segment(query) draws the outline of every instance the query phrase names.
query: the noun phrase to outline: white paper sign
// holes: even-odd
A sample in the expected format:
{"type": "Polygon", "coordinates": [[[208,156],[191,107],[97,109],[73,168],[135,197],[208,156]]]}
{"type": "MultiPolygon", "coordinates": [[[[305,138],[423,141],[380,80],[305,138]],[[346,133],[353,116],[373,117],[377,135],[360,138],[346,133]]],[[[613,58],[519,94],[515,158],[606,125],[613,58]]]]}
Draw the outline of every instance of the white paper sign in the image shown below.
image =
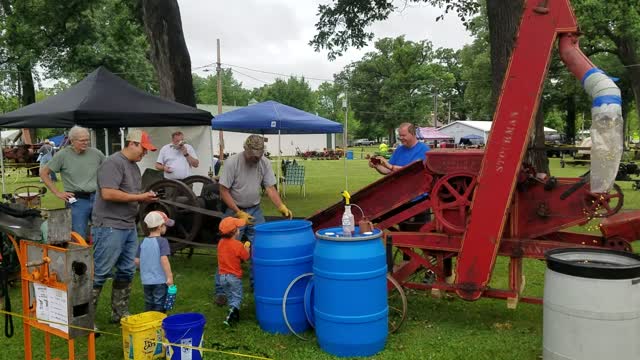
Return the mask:
{"type": "Polygon", "coordinates": [[[56,322],[48,324],[52,327],[60,330],[68,334],[68,309],[67,296],[66,292],[58,289],[52,288],[47,288],[47,292],[49,309],[49,321],[56,322]]]}
{"type": "Polygon", "coordinates": [[[49,319],[48,313],[49,313],[48,297],[47,292],[47,287],[43,285],[34,283],[33,285],[34,289],[35,302],[36,310],[36,318],[39,320],[48,321],[49,319]]]}

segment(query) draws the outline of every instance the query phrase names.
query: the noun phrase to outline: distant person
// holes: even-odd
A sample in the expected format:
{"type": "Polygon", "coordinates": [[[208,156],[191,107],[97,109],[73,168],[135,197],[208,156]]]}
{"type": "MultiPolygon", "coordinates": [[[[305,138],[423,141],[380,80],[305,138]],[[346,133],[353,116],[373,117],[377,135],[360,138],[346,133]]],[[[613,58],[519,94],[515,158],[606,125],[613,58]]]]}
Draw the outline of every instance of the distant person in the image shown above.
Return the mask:
{"type": "Polygon", "coordinates": [[[157,170],[163,171],[165,179],[181,180],[192,175],[191,169],[199,167],[199,161],[196,153],[193,147],[185,142],[184,135],[181,131],[176,131],[171,136],[172,142],[162,147],[159,153],[155,166],[157,170]]]}
{"type": "Polygon", "coordinates": [[[140,269],[140,276],[143,287],[145,307],[145,311],[154,311],[165,312],[165,304],[168,287],[174,284],[171,266],[168,258],[171,252],[168,240],[162,236],[166,233],[168,226],[174,226],[174,220],[168,218],[168,217],[163,211],[151,211],[145,216],[144,221],[147,227],[149,234],[142,241],[138,247],[137,253],[135,259],[135,263],[140,269]]]}
{"type": "Polygon", "coordinates": [[[99,166],[107,159],[101,151],[90,146],[90,135],[88,129],[78,126],[73,126],[68,133],[70,145],[57,152],[49,162],[40,169],[40,176],[46,186],[55,196],[64,201],[66,206],[71,209],[72,223],[72,230],[87,240],[88,224],[92,214],[97,186],[97,173],[99,166]],[[49,173],[59,172],[61,176],[64,190],[60,192],[50,178],[49,173]]]}
{"type": "Polygon", "coordinates": [[[416,136],[416,127],[410,123],[402,123],[399,127],[398,133],[401,145],[397,147],[388,161],[383,156],[374,156],[369,161],[369,166],[383,175],[399,170],[417,160],[426,160],[426,154],[430,149],[428,145],[422,142],[419,142],[416,136]]]}
{"type": "Polygon", "coordinates": [[[388,145],[384,142],[382,142],[379,146],[379,152],[382,154],[386,154],[388,151],[388,145]]]}
{"type": "MultiPolygon", "coordinates": [[[[46,139],[41,146],[38,151],[38,160],[40,164],[41,170],[53,157],[54,153],[54,149],[53,144],[50,140],[46,139]]],[[[53,182],[57,182],[57,177],[55,171],[50,171],[49,176],[53,182]]],[[[42,178],[39,182],[43,182],[42,178]]]]}
{"type": "Polygon", "coordinates": [[[136,266],[134,261],[138,245],[136,218],[138,211],[138,203],[156,201],[157,197],[153,191],[141,193],[141,173],[137,164],[148,152],[157,150],[146,132],[139,130],[130,130],[126,138],[125,147],[107,158],[98,169],[97,178],[98,189],[92,219],[92,232],[94,243],[94,278],[92,296],[95,310],[106,279],[113,278],[111,301],[111,322],[119,323],[122,317],[129,316],[129,301],[131,290],[131,283],[135,274],[136,266]]]}
{"type": "Polygon", "coordinates": [[[248,249],[251,243],[247,242],[245,247],[237,238],[239,232],[239,228],[246,226],[246,220],[232,217],[226,217],[219,223],[219,229],[221,238],[218,244],[217,251],[219,285],[223,290],[228,301],[229,309],[224,324],[230,327],[239,321],[239,312],[243,295],[243,287],[242,280],[243,272],[241,262],[249,260],[249,255],[248,249]]]}
{"type": "MultiPolygon", "coordinates": [[[[244,151],[228,158],[225,162],[219,182],[220,195],[227,208],[225,215],[243,219],[247,225],[240,228],[238,238],[242,239],[244,234],[252,242],[255,235],[254,226],[265,222],[264,216],[260,207],[262,188],[264,188],[267,195],[278,210],[285,217],[291,219],[293,214],[282,201],[278,192],[275,187],[276,181],[270,160],[264,156],[265,147],[263,137],[258,135],[250,135],[244,142],[244,151]]],[[[218,276],[216,276],[216,304],[221,306],[226,303],[226,299],[219,284],[218,276]]]]}

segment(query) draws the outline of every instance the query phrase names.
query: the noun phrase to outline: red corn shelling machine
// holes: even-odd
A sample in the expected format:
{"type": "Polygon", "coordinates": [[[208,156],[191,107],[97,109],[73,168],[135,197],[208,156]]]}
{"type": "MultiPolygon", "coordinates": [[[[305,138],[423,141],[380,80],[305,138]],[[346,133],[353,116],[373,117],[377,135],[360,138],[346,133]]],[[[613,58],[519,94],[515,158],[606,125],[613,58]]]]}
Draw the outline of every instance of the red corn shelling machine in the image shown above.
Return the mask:
{"type": "MultiPolygon", "coordinates": [[[[409,260],[395,266],[392,275],[406,287],[456,293],[465,300],[476,300],[482,296],[507,299],[509,307],[515,307],[519,301],[541,303],[543,299],[521,296],[525,278],[522,272],[522,258],[543,259],[545,251],[556,248],[581,246],[602,247],[630,251],[630,242],[640,238],[640,211],[619,212],[623,204],[623,195],[619,187],[609,182],[605,191],[592,192],[594,181],[586,175],[580,178],[556,178],[540,175],[530,165],[522,164],[539,101],[552,50],[557,38],[561,57],[571,72],[583,81],[597,70],[578,48],[578,25],[568,0],[527,0],[509,66],[504,81],[486,150],[439,149],[428,152],[425,162],[416,162],[375,182],[352,195],[351,202],[359,205],[378,228],[385,230],[388,250],[391,244],[401,251],[409,260]],[[509,257],[509,288],[494,289],[487,286],[498,255],[509,257]],[[570,232],[567,228],[586,223],[593,218],[604,218],[600,225],[601,235],[595,235],[570,232]],[[410,277],[423,268],[431,270],[435,275],[434,283],[412,282],[410,277]],[[416,221],[414,217],[430,210],[430,220],[416,221]]],[[[315,229],[334,226],[340,222],[343,206],[338,203],[310,217],[315,229]]],[[[614,155],[606,167],[618,167],[614,155]]]]}

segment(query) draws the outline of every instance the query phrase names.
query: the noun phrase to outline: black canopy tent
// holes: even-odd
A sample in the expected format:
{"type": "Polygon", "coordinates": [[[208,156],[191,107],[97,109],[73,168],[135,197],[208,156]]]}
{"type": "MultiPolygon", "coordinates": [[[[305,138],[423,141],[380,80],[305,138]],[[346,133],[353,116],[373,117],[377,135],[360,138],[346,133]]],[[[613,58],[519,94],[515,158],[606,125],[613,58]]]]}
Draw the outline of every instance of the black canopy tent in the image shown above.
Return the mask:
{"type": "MultiPolygon", "coordinates": [[[[67,90],[38,102],[8,113],[0,115],[0,128],[70,128],[76,125],[94,129],[100,129],[133,127],[204,126],[210,129],[212,116],[210,112],[202,110],[149,94],[135,87],[103,67],[100,67],[67,90]]],[[[0,163],[2,175],[2,189],[4,194],[4,160],[0,151],[0,163]]],[[[107,141],[108,133],[105,129],[105,151],[107,151],[107,141]]],[[[125,139],[121,133],[121,142],[125,139]]]]}
{"type": "Polygon", "coordinates": [[[92,128],[150,127],[177,126],[210,126],[212,113],[149,94],[133,86],[103,67],[99,67],[82,80],[63,92],[38,102],[0,116],[0,128],[69,128],[76,125],[92,128]]]}

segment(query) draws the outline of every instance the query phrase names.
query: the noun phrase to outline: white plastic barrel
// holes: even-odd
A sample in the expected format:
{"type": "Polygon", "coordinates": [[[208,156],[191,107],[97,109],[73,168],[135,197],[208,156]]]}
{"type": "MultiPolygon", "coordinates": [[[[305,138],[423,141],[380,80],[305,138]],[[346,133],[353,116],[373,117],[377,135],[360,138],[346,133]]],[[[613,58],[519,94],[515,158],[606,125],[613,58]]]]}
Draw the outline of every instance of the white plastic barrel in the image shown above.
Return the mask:
{"type": "Polygon", "coordinates": [[[551,250],[545,254],[547,261],[547,269],[545,274],[543,320],[543,360],[551,360],[640,359],[640,256],[619,251],[600,249],[573,248],[551,250]]]}

